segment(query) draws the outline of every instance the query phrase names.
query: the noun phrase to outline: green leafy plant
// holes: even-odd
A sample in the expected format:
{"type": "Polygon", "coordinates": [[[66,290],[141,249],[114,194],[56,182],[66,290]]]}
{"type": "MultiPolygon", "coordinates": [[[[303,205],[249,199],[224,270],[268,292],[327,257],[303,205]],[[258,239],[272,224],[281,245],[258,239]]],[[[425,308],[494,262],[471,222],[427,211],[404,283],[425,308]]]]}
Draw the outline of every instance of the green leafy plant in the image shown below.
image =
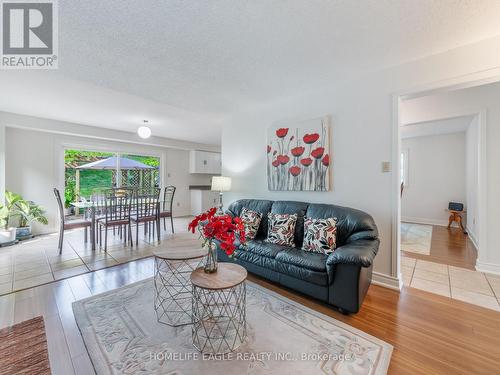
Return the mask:
{"type": "Polygon", "coordinates": [[[5,191],[5,197],[6,205],[9,210],[12,210],[14,207],[18,202],[23,200],[21,195],[9,191],[5,191]]]}
{"type": "Polygon", "coordinates": [[[8,208],[6,207],[8,206],[0,205],[0,229],[7,229],[10,216],[10,213],[8,208]]]}
{"type": "Polygon", "coordinates": [[[76,184],[74,170],[67,170],[66,173],[66,181],[64,193],[65,203],[64,201],[65,208],[71,207],[71,203],[76,201],[76,184]]]}
{"type": "Polygon", "coordinates": [[[5,194],[6,205],[5,207],[8,212],[5,227],[8,223],[10,218],[14,217],[18,219],[19,227],[26,227],[35,221],[45,225],[48,224],[48,220],[46,216],[43,208],[31,201],[24,200],[21,195],[7,191],[5,194]]]}
{"type": "Polygon", "coordinates": [[[31,201],[27,201],[23,200],[17,202],[15,208],[14,212],[14,216],[17,216],[19,220],[19,227],[28,227],[31,223],[36,222],[46,225],[48,224],[48,220],[43,209],[31,201]]]}
{"type": "Polygon", "coordinates": [[[5,205],[0,204],[0,228],[7,229],[10,221],[11,217],[14,216],[15,206],[18,202],[22,200],[22,197],[19,195],[5,190],[5,205]]]}

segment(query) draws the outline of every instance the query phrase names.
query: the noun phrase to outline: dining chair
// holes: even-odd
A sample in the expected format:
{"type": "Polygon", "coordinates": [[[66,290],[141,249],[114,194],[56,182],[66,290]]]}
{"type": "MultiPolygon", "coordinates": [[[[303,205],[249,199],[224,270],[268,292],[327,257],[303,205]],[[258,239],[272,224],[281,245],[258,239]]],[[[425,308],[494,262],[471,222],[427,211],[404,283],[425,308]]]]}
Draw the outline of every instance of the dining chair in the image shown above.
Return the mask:
{"type": "Polygon", "coordinates": [[[107,190],[104,201],[104,217],[97,221],[99,229],[99,243],[102,247],[102,230],[104,230],[104,250],[107,251],[107,245],[108,229],[111,228],[115,229],[116,227],[123,228],[123,237],[126,244],[127,242],[127,231],[128,233],[128,238],[131,246],[133,247],[132,233],[131,228],[131,211],[133,196],[129,191],[125,190],[121,191],[116,195],[114,190],[107,190]]]}
{"type": "MultiPolygon", "coordinates": [[[[119,197],[125,195],[125,194],[129,196],[132,200],[137,188],[132,187],[122,186],[121,187],[117,187],[109,188],[104,190],[104,196],[115,196],[119,197]]],[[[121,240],[123,232],[126,228],[122,228],[122,226],[118,226],[118,231],[121,240]]],[[[116,227],[113,227],[113,235],[117,234],[116,233],[116,227]]],[[[131,214],[134,208],[132,204],[131,209],[131,214]]]]}
{"type": "Polygon", "coordinates": [[[104,217],[104,204],[106,196],[106,194],[102,191],[97,190],[92,193],[90,200],[95,206],[95,213],[96,219],[104,217]]]}
{"type": "Polygon", "coordinates": [[[160,219],[163,218],[164,229],[166,232],[166,218],[169,217],[171,222],[171,229],[174,234],[174,227],[172,211],[174,195],[175,195],[176,187],[171,185],[167,185],[164,189],[162,208],[159,215],[160,219]]]}
{"type": "Polygon", "coordinates": [[[75,229],[80,228],[84,228],[84,239],[85,243],[88,242],[87,228],[90,228],[91,240],[94,241],[94,230],[91,221],[84,219],[78,219],[67,221],[65,219],[63,206],[59,190],[55,187],[53,190],[58,205],[59,219],[59,240],[58,244],[59,254],[61,254],[63,245],[64,233],[65,230],[75,229]]]}
{"type": "Polygon", "coordinates": [[[155,235],[155,224],[156,228],[158,241],[160,241],[159,202],[160,188],[151,188],[149,189],[138,189],[136,192],[134,202],[134,211],[130,220],[136,224],[136,245],[138,242],[139,224],[143,224],[146,234],[148,231],[148,227],[154,222],[152,234],[155,235]]]}

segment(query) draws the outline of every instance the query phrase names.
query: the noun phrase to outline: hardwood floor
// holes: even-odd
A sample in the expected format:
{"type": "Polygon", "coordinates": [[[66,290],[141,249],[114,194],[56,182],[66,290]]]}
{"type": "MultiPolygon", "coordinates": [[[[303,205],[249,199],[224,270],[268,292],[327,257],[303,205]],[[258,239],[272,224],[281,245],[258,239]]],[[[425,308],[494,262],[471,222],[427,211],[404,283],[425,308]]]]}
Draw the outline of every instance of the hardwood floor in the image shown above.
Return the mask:
{"type": "MultiPolygon", "coordinates": [[[[356,315],[344,316],[326,305],[250,275],[250,280],[307,306],[391,343],[394,349],[389,372],[393,374],[489,374],[498,373],[500,366],[500,313],[411,288],[405,288],[401,293],[372,285],[361,311],[356,315]]],[[[74,318],[71,305],[73,301],[116,288],[153,276],[153,262],[152,258],[139,260],[0,297],[0,328],[40,315],[44,315],[52,374],[77,375],[94,374],[92,366],[74,318]]]]}
{"type": "Polygon", "coordinates": [[[465,235],[459,228],[452,228],[448,229],[442,226],[433,226],[431,246],[430,255],[424,255],[402,251],[403,255],[412,258],[420,259],[474,270],[477,257],[477,251],[469,236],[465,235]]]}

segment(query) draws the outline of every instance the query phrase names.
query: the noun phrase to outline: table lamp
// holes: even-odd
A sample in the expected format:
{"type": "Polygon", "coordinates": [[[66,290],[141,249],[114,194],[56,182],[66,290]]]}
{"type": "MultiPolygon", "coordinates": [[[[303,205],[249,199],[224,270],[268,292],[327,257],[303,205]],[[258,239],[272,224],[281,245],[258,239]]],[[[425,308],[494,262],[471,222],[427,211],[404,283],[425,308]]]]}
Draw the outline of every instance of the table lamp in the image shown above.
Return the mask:
{"type": "Polygon", "coordinates": [[[231,187],[231,179],[230,177],[220,176],[213,176],[212,179],[211,190],[214,191],[219,191],[219,204],[218,209],[216,214],[218,215],[222,215],[224,214],[223,207],[223,192],[226,191],[230,191],[231,187]]]}

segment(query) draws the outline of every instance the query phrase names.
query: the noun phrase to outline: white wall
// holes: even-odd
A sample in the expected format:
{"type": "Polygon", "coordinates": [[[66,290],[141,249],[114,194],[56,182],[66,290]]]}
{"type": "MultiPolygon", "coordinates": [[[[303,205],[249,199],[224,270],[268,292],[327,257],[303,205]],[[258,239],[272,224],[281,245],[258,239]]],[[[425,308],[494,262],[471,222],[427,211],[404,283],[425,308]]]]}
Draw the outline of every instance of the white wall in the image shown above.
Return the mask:
{"type": "Polygon", "coordinates": [[[4,125],[0,123],[0,204],[4,203],[5,181],[5,129],[5,125],[4,125]]]}
{"type": "MultiPolygon", "coordinates": [[[[94,150],[102,150],[150,155],[160,157],[162,164],[161,174],[162,178],[162,185],[171,184],[177,187],[174,203],[174,216],[190,215],[190,195],[188,189],[188,185],[210,184],[210,176],[189,174],[189,150],[152,146],[148,145],[97,139],[72,135],[57,134],[50,132],[7,126],[5,131],[6,149],[5,155],[6,163],[5,171],[0,171],[0,175],[5,176],[5,189],[22,194],[24,198],[35,201],[46,209],[49,220],[49,226],[34,225],[34,233],[50,232],[55,230],[57,225],[57,205],[52,191],[53,187],[64,188],[64,148],[72,148],[94,150]]],[[[17,115],[7,114],[9,121],[3,123],[12,124],[23,124],[27,117],[17,115]]],[[[192,149],[199,148],[200,144],[192,144],[192,149]]],[[[5,119],[0,112],[0,123],[5,119]]],[[[187,142],[182,142],[182,147],[189,146],[187,142]]],[[[119,131],[115,139],[120,140],[119,131]]],[[[46,122],[51,120],[41,120],[41,124],[46,122]]]]}
{"type": "MultiPolygon", "coordinates": [[[[375,261],[375,276],[392,283],[397,274],[392,252],[392,225],[395,202],[394,195],[397,188],[393,174],[398,173],[394,165],[392,173],[382,173],[381,162],[395,159],[398,151],[393,148],[393,94],[412,90],[432,83],[437,86],[442,81],[500,66],[500,38],[494,38],[476,44],[459,48],[407,64],[362,76],[346,84],[325,81],[326,90],[283,99],[259,108],[236,114],[229,119],[223,131],[222,142],[223,173],[233,177],[233,191],[225,195],[227,202],[244,197],[297,200],[341,204],[362,209],[373,215],[380,231],[381,245],[375,261]],[[271,192],[267,190],[265,161],[266,129],[277,120],[314,118],[325,114],[332,114],[333,190],[325,193],[283,192],[271,192]]],[[[500,206],[500,194],[495,194],[499,197],[489,201],[492,208],[500,206]]],[[[496,147],[491,156],[493,160],[500,160],[500,148],[496,147]]],[[[497,246],[491,237],[491,246],[497,246]]]]}
{"type": "Polygon", "coordinates": [[[403,139],[401,144],[402,150],[408,150],[408,184],[404,189],[401,204],[401,216],[403,221],[440,225],[447,225],[449,213],[445,211],[450,201],[466,203],[466,168],[465,164],[466,156],[465,132],[440,135],[424,136],[403,139]]]}
{"type": "Polygon", "coordinates": [[[52,231],[56,229],[57,208],[56,201],[53,194],[52,189],[59,186],[57,178],[56,169],[54,136],[48,133],[35,132],[8,128],[6,130],[6,161],[5,178],[6,190],[12,191],[21,194],[25,199],[32,200],[39,204],[46,209],[48,218],[50,223],[48,227],[43,227],[35,223],[33,229],[35,233],[39,232],[52,231]]]}
{"type": "Polygon", "coordinates": [[[183,150],[168,149],[166,156],[167,163],[166,170],[167,175],[166,179],[167,183],[177,187],[175,195],[174,206],[174,212],[176,216],[182,216],[191,215],[191,193],[187,186],[192,185],[211,185],[211,176],[202,174],[189,174],[189,151],[183,150]]]}

